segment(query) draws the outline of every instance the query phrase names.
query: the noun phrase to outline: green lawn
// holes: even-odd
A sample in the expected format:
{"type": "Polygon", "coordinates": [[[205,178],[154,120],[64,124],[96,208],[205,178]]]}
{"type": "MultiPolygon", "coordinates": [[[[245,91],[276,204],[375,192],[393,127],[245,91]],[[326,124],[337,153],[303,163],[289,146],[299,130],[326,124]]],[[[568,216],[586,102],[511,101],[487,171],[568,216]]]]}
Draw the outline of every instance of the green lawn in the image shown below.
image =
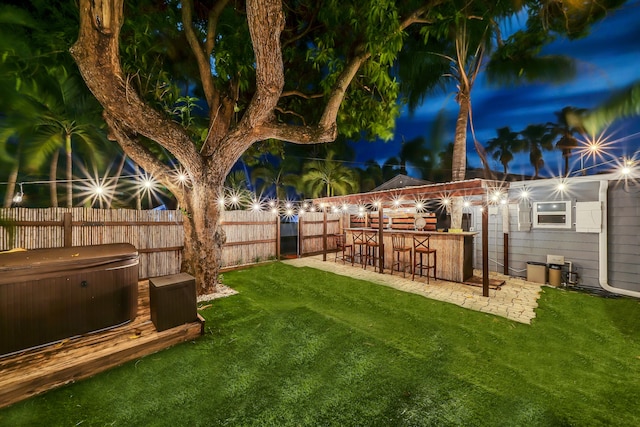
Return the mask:
{"type": "Polygon", "coordinates": [[[326,272],[274,264],[224,274],[224,281],[241,294],[216,301],[202,313],[206,319],[206,335],[194,342],[182,344],[83,381],[0,410],[0,426],[64,425],[171,426],[265,425],[340,426],[393,426],[450,425],[475,426],[640,425],[640,301],[625,298],[609,299],[555,289],[544,289],[533,325],[526,325],[326,272]]]}

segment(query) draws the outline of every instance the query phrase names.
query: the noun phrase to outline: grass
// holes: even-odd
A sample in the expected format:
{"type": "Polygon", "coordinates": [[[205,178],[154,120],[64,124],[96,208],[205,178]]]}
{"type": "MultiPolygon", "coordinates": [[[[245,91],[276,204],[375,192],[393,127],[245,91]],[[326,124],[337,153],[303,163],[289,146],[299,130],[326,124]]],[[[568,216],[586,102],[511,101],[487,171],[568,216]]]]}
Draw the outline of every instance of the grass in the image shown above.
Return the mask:
{"type": "Polygon", "coordinates": [[[206,335],[193,342],[182,344],[79,382],[0,410],[0,426],[62,425],[175,426],[287,426],[418,426],[439,425],[485,426],[640,425],[640,410],[636,401],[640,395],[640,301],[624,298],[610,299],[555,289],[544,289],[533,325],[526,325],[330,273],[276,263],[225,274],[225,282],[241,294],[216,301],[202,313],[206,319],[206,335]]]}

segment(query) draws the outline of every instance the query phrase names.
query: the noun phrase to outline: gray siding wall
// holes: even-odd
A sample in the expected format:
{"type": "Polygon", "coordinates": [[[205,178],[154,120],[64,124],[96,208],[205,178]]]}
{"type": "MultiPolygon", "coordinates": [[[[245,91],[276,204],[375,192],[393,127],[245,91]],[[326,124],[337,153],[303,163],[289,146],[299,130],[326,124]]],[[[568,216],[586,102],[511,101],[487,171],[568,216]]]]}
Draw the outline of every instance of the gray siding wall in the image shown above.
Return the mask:
{"type": "Polygon", "coordinates": [[[631,290],[640,291],[640,184],[626,185],[622,182],[611,181],[609,185],[608,202],[608,258],[609,262],[608,279],[610,285],[614,287],[631,290]]]}
{"type": "MultiPolygon", "coordinates": [[[[554,183],[551,179],[548,186],[534,186],[529,190],[531,203],[547,201],[572,201],[572,229],[555,229],[533,228],[529,231],[518,231],[518,217],[515,203],[509,206],[509,274],[515,276],[526,277],[527,261],[546,263],[546,256],[549,254],[565,256],[565,261],[572,261],[574,271],[578,272],[578,285],[589,288],[599,288],[599,233],[579,233],[575,231],[575,202],[598,201],[599,182],[570,181],[567,192],[560,194],[553,189],[554,183]]],[[[640,260],[640,189],[637,185],[625,187],[611,180],[609,189],[608,204],[608,237],[609,285],[623,289],[640,290],[639,268],[640,260]]],[[[503,232],[501,206],[489,210],[489,270],[503,273],[503,232]]],[[[476,236],[474,248],[474,268],[482,269],[481,233],[476,236]]],[[[473,211],[472,223],[476,231],[481,232],[481,211],[476,207],[473,211]]],[[[510,189],[510,200],[516,200],[521,189],[510,189]]]]}

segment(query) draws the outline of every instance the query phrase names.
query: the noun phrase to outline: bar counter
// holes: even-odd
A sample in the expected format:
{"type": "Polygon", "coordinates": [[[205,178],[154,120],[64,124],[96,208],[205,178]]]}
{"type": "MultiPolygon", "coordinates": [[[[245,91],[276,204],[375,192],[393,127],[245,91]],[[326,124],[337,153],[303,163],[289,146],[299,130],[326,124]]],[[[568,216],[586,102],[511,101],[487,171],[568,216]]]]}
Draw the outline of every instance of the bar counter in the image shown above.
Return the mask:
{"type": "MultiPolygon", "coordinates": [[[[384,261],[384,273],[390,273],[390,269],[393,262],[393,256],[392,234],[405,234],[405,245],[413,248],[413,236],[423,236],[430,235],[430,248],[437,250],[436,277],[448,281],[463,282],[473,275],[473,242],[476,232],[463,232],[455,233],[431,231],[405,230],[384,228],[383,233],[384,261]]],[[[375,228],[345,228],[347,245],[353,243],[353,231],[362,231],[379,234],[379,230],[375,228]]],[[[411,258],[407,259],[408,267],[413,265],[413,252],[411,252],[411,258]]],[[[395,271],[392,274],[402,274],[395,271]]]]}

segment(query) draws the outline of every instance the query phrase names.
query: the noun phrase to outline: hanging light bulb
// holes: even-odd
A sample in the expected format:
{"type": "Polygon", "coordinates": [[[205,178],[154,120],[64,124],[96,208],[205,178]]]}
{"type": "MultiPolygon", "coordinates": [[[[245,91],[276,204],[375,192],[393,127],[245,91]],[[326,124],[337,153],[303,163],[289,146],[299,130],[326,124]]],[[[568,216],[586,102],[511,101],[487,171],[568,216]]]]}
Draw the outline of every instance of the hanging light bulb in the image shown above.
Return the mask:
{"type": "Polygon", "coordinates": [[[20,190],[14,195],[13,199],[12,199],[14,203],[18,204],[22,202],[24,194],[23,191],[23,184],[21,183],[19,183],[20,190]]]}

